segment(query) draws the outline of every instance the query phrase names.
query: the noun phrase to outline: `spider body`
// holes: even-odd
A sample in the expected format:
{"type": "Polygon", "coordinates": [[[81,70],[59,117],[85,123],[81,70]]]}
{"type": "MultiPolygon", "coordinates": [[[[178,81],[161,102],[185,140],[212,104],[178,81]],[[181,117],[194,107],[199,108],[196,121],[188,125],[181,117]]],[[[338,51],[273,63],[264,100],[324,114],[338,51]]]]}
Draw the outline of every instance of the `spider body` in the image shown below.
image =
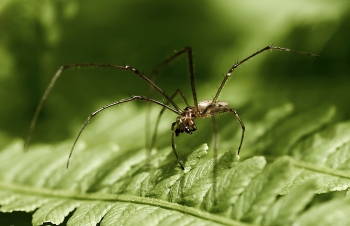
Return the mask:
{"type": "Polygon", "coordinates": [[[198,103],[198,110],[200,113],[200,117],[210,117],[213,115],[228,112],[230,111],[230,109],[227,102],[222,101],[218,101],[214,102],[211,100],[205,100],[198,103]]]}
{"type": "Polygon", "coordinates": [[[222,101],[218,101],[214,103],[213,104],[211,100],[206,100],[198,102],[198,107],[196,108],[188,106],[187,108],[186,106],[180,116],[179,115],[174,123],[176,126],[175,133],[177,137],[180,133],[181,133],[185,132],[189,134],[192,134],[192,132],[197,130],[196,124],[195,124],[194,120],[197,118],[202,118],[211,117],[214,115],[222,113],[230,112],[233,110],[229,108],[229,107],[227,102],[222,101]]]}
{"type": "Polygon", "coordinates": [[[141,72],[135,68],[127,65],[121,66],[119,65],[92,63],[70,64],[70,65],[61,66],[52,79],[45,91],[39,103],[32,120],[30,126],[26,139],[24,149],[26,149],[30,141],[38,116],[43,104],[53,87],[56,81],[64,70],[73,68],[92,67],[102,67],[130,71],[141,78],[150,85],[151,88],[157,91],[163,96],[166,101],[165,103],[145,96],[139,96],[137,95],[108,104],[98,109],[90,114],[82,126],[72,146],[67,163],[68,168],[70,158],[73,152],[75,146],[80,136],[87,125],[94,116],[108,108],[136,100],[144,101],[158,105],[162,107],[155,126],[154,135],[149,149],[152,150],[157,132],[158,124],[161,116],[166,109],[178,115],[176,119],[171,126],[171,146],[179,165],[183,170],[185,169],[180,160],[177,154],[175,144],[175,137],[184,132],[190,134],[197,130],[195,122],[196,118],[212,117],[214,140],[214,153],[217,153],[216,123],[215,119],[216,115],[224,113],[233,113],[238,121],[242,129],[242,133],[237,152],[239,154],[243,143],[245,127],[237,112],[233,109],[229,107],[227,102],[217,100],[228,79],[236,68],[257,55],[267,50],[276,50],[288,52],[293,52],[313,56],[317,55],[281,47],[268,46],[236,63],[229,69],[221,83],[213,99],[197,102],[197,95],[195,87],[192,50],[189,46],[177,52],[157,66],[151,75],[153,79],[163,67],[176,58],[184,54],[187,54],[190,73],[190,81],[193,100],[193,105],[190,106],[182,92],[178,88],[172,96],[168,96],[162,89],[155,84],[154,80],[147,77],[141,72]],[[186,104],[186,107],[182,110],[173,100],[176,95],[180,95],[186,104]]]}

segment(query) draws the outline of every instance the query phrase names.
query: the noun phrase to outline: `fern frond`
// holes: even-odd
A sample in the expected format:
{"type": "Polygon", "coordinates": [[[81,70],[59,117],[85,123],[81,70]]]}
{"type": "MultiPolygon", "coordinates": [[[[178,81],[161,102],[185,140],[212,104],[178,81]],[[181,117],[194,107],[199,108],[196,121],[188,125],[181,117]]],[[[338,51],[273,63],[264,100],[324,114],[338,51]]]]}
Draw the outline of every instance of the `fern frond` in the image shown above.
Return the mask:
{"type": "MultiPolygon", "coordinates": [[[[21,211],[33,212],[32,225],[40,225],[44,223],[61,224],[67,220],[67,225],[132,225],[136,223],[142,225],[290,225],[297,222],[301,225],[310,224],[312,215],[319,216],[317,223],[324,226],[331,221],[325,215],[326,210],[340,222],[347,224],[348,220],[345,214],[350,205],[346,198],[337,196],[329,200],[324,200],[317,193],[332,194],[336,191],[346,191],[350,184],[349,155],[350,137],[350,122],[342,122],[334,125],[330,124],[335,111],[332,107],[325,110],[314,109],[309,112],[293,114],[293,109],[289,104],[267,113],[263,119],[270,123],[260,123],[260,132],[253,133],[248,142],[251,149],[247,153],[259,148],[258,152],[267,156],[257,156],[239,159],[234,150],[221,154],[215,159],[203,160],[208,151],[208,145],[202,144],[181,158],[186,169],[181,170],[174,158],[171,148],[167,147],[154,153],[149,160],[143,148],[135,148],[136,144],[127,149],[121,143],[106,141],[87,140],[103,122],[96,122],[78,144],[69,169],[64,168],[72,140],[64,141],[54,145],[34,145],[29,152],[22,152],[23,141],[14,140],[0,151],[0,211],[5,212],[21,211]],[[293,125],[305,121],[303,127],[293,125]]],[[[111,132],[104,128],[99,135],[111,132]]],[[[123,123],[130,123],[123,118],[123,123]]],[[[113,120],[113,113],[109,119],[113,120]]],[[[129,135],[124,133],[121,137],[129,135]]]]}

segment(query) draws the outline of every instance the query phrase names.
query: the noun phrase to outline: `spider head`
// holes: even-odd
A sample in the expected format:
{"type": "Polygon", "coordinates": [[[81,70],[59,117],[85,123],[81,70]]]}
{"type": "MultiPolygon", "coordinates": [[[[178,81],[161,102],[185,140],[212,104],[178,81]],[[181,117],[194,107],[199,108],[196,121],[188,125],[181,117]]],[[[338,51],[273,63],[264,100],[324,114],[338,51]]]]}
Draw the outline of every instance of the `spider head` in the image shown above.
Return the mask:
{"type": "Polygon", "coordinates": [[[185,132],[189,134],[192,134],[193,131],[197,130],[194,120],[196,118],[194,113],[193,112],[193,108],[189,107],[185,107],[184,111],[181,116],[178,117],[176,121],[177,126],[175,130],[176,137],[177,136],[181,133],[185,132]]]}

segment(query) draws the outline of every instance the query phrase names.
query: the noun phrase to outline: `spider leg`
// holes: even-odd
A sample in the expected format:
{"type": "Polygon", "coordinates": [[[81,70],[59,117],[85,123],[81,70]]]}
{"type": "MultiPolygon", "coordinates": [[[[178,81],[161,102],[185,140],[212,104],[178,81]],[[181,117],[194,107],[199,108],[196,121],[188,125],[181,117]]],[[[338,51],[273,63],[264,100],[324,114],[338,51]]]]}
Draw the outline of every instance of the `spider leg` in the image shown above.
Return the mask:
{"type": "Polygon", "coordinates": [[[258,51],[235,64],[230,68],[223,80],[212,102],[216,102],[222,90],[228,79],[231,75],[235,69],[247,61],[259,54],[265,51],[270,50],[276,50],[288,52],[292,52],[311,56],[318,57],[318,55],[313,54],[296,50],[281,47],[271,46],[266,46],[266,47],[258,51]]]}
{"type": "Polygon", "coordinates": [[[152,81],[155,82],[155,78],[162,68],[178,57],[185,53],[187,53],[189,66],[190,71],[191,87],[193,95],[194,102],[194,106],[197,107],[198,104],[197,97],[195,89],[194,78],[194,68],[193,63],[192,48],[188,46],[183,49],[177,52],[165,60],[161,63],[153,70],[152,75],[152,81]]]}
{"type": "Polygon", "coordinates": [[[240,153],[240,152],[243,142],[245,130],[245,127],[243,122],[240,118],[237,112],[238,111],[236,111],[233,109],[229,109],[229,113],[230,112],[234,113],[237,119],[241,126],[242,130],[241,140],[238,148],[237,155],[241,154],[240,153]]]}
{"type": "MultiPolygon", "coordinates": [[[[156,139],[159,125],[161,117],[163,114],[166,108],[162,108],[159,113],[156,121],[154,130],[152,138],[151,145],[149,147],[150,152],[151,152],[154,146],[156,139]]],[[[180,89],[177,89],[171,97],[171,99],[173,99],[179,94],[182,98],[187,106],[189,106],[189,105],[185,97],[180,89]]],[[[170,102],[166,102],[165,105],[168,105],[169,103],[170,102]]]]}
{"type": "Polygon", "coordinates": [[[165,109],[167,109],[174,112],[174,113],[178,114],[178,111],[175,109],[159,101],[142,96],[132,96],[129,98],[120,100],[104,106],[97,110],[93,112],[89,115],[87,119],[82,126],[78,134],[75,139],[68,158],[67,163],[67,167],[68,169],[70,159],[72,155],[74,148],[77,142],[83,131],[92,118],[98,114],[99,113],[113,106],[136,100],[142,100],[157,104],[161,106],[165,109]]]}
{"type": "Polygon", "coordinates": [[[153,82],[139,71],[137,69],[127,65],[123,66],[122,66],[107,64],[89,63],[87,64],[73,64],[62,66],[59,69],[55,74],[45,91],[37,107],[31,122],[28,133],[27,134],[24,146],[24,150],[26,150],[30,142],[34,128],[36,124],[38,116],[44,103],[53,87],[56,81],[60,76],[63,71],[68,69],[86,67],[103,67],[116,69],[129,70],[143,79],[159,92],[176,110],[178,112],[183,112],[170,97],[161,89],[153,82]]]}
{"type": "Polygon", "coordinates": [[[185,170],[184,166],[181,164],[183,163],[181,163],[176,151],[175,142],[175,129],[174,129],[177,123],[176,121],[172,123],[171,129],[172,137],[171,135],[172,148],[177,160],[177,161],[182,169],[183,170],[185,170]]]}
{"type": "MultiPolygon", "coordinates": [[[[192,93],[194,93],[194,99],[195,107],[197,107],[197,100],[196,93],[194,85],[194,75],[193,62],[192,51],[191,47],[185,47],[185,48],[181,50],[176,52],[172,55],[163,61],[154,68],[151,74],[151,80],[155,85],[156,81],[156,77],[164,67],[177,58],[187,53],[188,61],[189,64],[191,81],[192,93]]],[[[146,121],[145,119],[146,124],[145,126],[146,140],[146,147],[149,147],[149,151],[147,154],[149,155],[151,151],[154,146],[155,141],[159,122],[160,118],[163,113],[163,112],[159,113],[159,114],[153,134],[152,139],[150,139],[151,129],[150,123],[151,107],[150,102],[148,108],[146,115],[146,121]],[[151,143],[148,142],[151,140],[151,143]]],[[[148,95],[150,97],[152,97],[152,93],[154,86],[150,84],[150,87],[148,95]]],[[[187,101],[182,93],[180,93],[180,94],[188,107],[189,105],[187,101]]],[[[173,99],[173,96],[169,98],[173,99]]]]}
{"type": "Polygon", "coordinates": [[[214,151],[214,159],[213,176],[213,195],[214,199],[213,201],[215,206],[217,203],[217,199],[216,195],[217,191],[217,166],[218,162],[217,158],[218,152],[217,154],[218,150],[217,133],[217,128],[215,115],[212,115],[212,119],[213,133],[213,139],[214,145],[213,143],[214,151]]]}

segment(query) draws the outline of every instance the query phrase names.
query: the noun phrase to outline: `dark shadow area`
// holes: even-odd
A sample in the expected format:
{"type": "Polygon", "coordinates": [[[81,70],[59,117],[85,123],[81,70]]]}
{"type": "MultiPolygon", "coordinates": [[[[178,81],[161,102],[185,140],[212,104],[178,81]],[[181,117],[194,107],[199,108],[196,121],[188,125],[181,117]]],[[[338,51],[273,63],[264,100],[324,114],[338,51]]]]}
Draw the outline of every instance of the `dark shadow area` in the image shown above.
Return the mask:
{"type": "Polygon", "coordinates": [[[12,226],[10,225],[19,226],[31,226],[32,224],[31,222],[33,213],[20,212],[4,213],[0,212],[0,224],[4,226],[12,226]]]}
{"type": "MultiPolygon", "coordinates": [[[[350,46],[348,41],[350,38],[349,27],[350,17],[346,13],[340,21],[335,21],[332,23],[315,25],[317,29],[323,31],[316,33],[319,35],[323,33],[331,36],[320,52],[315,52],[321,57],[317,58],[309,58],[302,56],[297,56],[290,54],[271,54],[263,65],[258,79],[260,84],[261,90],[258,98],[265,99],[267,103],[277,99],[291,101],[299,110],[325,105],[335,105],[337,108],[337,115],[340,120],[349,119],[350,115],[349,102],[350,91],[349,87],[350,81],[350,46]],[[337,28],[331,35],[327,33],[329,28],[337,28]]],[[[299,26],[294,28],[290,34],[288,34],[285,42],[294,47],[307,51],[308,47],[303,43],[308,43],[317,42],[320,37],[315,36],[315,33],[311,32],[309,26],[299,26]]]]}

